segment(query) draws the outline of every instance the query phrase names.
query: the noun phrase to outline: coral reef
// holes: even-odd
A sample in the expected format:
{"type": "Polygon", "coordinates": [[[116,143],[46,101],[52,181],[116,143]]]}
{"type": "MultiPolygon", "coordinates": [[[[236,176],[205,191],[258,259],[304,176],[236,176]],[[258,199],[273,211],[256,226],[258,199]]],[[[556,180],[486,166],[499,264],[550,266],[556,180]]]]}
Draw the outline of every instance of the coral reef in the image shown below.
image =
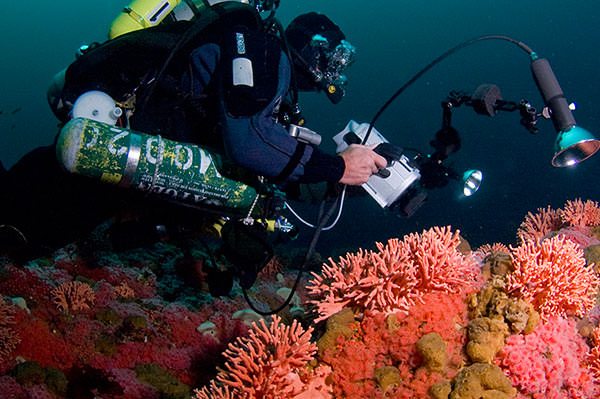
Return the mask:
{"type": "Polygon", "coordinates": [[[600,257],[600,209],[597,202],[575,199],[556,211],[547,206],[527,215],[517,230],[519,245],[487,244],[474,251],[451,227],[437,227],[375,244],[375,249],[350,252],[336,262],[330,259],[294,292],[290,289],[297,275],[285,266],[295,256],[291,251],[276,257],[247,294],[262,307],[276,307],[291,294],[292,302],[281,314],[265,319],[249,308],[237,283],[228,297],[213,298],[209,291],[207,268],[215,266],[204,245],[182,250],[175,242],[164,241],[146,248],[114,253],[99,243],[73,243],[51,256],[17,266],[6,260],[0,266],[0,389],[3,398],[204,399],[295,399],[430,398],[434,399],[507,398],[590,399],[600,397],[600,281],[594,264],[600,257]]]}
{"type": "MultiPolygon", "coordinates": [[[[142,252],[137,250],[124,253],[107,253],[101,256],[102,266],[80,255],[75,245],[59,251],[51,258],[41,258],[18,267],[7,261],[0,270],[0,374],[5,376],[0,382],[0,391],[14,386],[15,398],[31,396],[35,390],[43,398],[78,397],[86,398],[93,392],[106,399],[191,398],[192,389],[208,383],[216,374],[216,367],[223,362],[222,353],[230,342],[247,334],[248,328],[244,321],[233,317],[234,313],[248,307],[239,291],[230,298],[213,298],[207,293],[184,284],[175,272],[175,264],[182,254],[173,244],[160,243],[142,252]],[[24,383],[21,377],[26,370],[38,370],[34,382],[24,383]],[[64,380],[61,390],[55,388],[58,372],[64,380]],[[210,333],[198,328],[205,323],[213,324],[210,333]]],[[[262,296],[275,296],[280,284],[256,287],[267,291],[262,296]]],[[[279,281],[285,286],[290,286],[295,276],[286,272],[279,281]]]]}
{"type": "Polygon", "coordinates": [[[332,328],[339,332],[333,346],[320,348],[319,361],[331,366],[334,397],[355,398],[370,397],[419,398],[424,396],[431,385],[447,378],[452,378],[466,361],[463,352],[466,337],[464,327],[467,322],[467,309],[464,294],[450,294],[438,292],[424,294],[423,303],[417,303],[409,309],[408,314],[399,312],[388,315],[381,312],[375,313],[366,312],[360,316],[355,317],[348,309],[331,318],[341,318],[333,324],[328,319],[326,336],[332,328]],[[396,381],[395,375],[399,375],[399,380],[390,386],[390,381],[396,381]]]}

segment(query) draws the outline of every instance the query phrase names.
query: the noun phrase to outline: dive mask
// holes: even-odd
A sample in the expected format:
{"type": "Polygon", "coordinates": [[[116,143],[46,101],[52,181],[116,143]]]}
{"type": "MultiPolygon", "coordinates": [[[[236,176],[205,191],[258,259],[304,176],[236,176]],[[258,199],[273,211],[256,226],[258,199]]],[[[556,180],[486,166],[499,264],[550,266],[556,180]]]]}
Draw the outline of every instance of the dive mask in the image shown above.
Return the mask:
{"type": "Polygon", "coordinates": [[[259,12],[269,11],[273,11],[278,8],[280,1],[281,0],[254,0],[252,3],[259,12]]]}
{"type": "Polygon", "coordinates": [[[325,91],[329,99],[336,105],[345,94],[345,87],[347,83],[347,78],[343,73],[348,66],[353,62],[356,51],[355,47],[347,41],[342,39],[338,45],[332,48],[331,44],[327,38],[320,34],[315,34],[312,38],[309,44],[311,51],[312,59],[306,60],[309,65],[313,66],[311,72],[318,86],[325,91]]]}

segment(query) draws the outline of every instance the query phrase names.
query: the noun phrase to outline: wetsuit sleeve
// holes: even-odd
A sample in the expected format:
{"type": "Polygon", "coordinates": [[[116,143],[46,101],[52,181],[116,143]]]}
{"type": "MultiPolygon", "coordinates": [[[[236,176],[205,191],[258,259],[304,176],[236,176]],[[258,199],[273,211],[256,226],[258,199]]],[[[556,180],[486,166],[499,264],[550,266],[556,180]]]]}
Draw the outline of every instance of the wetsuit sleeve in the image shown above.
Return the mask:
{"type": "Polygon", "coordinates": [[[256,173],[277,181],[295,181],[306,182],[331,181],[336,182],[340,180],[344,171],[344,159],[326,154],[309,145],[301,143],[289,135],[286,129],[275,120],[275,115],[280,104],[289,89],[291,64],[276,40],[259,33],[242,31],[233,31],[230,42],[226,41],[223,48],[222,73],[222,124],[224,145],[228,156],[239,165],[256,173]]]}

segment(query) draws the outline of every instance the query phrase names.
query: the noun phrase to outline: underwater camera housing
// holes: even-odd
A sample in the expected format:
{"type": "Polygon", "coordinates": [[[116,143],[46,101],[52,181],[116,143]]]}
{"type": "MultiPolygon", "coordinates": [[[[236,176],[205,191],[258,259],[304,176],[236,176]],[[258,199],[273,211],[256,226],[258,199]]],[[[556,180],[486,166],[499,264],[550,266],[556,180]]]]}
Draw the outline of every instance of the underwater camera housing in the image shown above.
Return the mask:
{"type": "Polygon", "coordinates": [[[418,168],[406,155],[402,154],[402,149],[393,146],[373,127],[366,143],[362,142],[369,128],[369,123],[360,124],[351,120],[344,129],[332,138],[337,146],[336,150],[338,154],[345,150],[350,144],[376,145],[375,151],[386,158],[388,162],[387,168],[374,175],[362,186],[367,192],[381,207],[397,210],[405,217],[410,217],[425,201],[427,197],[425,193],[421,188],[419,182],[421,175],[418,168]],[[390,147],[396,150],[389,151],[390,147]]]}

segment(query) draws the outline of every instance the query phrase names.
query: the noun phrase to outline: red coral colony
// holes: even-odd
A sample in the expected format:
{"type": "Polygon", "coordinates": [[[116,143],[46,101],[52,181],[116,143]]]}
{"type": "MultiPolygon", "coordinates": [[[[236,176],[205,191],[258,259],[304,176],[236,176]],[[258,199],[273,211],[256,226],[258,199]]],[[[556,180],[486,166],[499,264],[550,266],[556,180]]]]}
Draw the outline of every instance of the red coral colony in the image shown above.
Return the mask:
{"type": "MultiPolygon", "coordinates": [[[[462,399],[495,398],[600,398],[600,308],[597,303],[600,280],[595,265],[600,257],[600,208],[597,202],[576,199],[555,210],[548,207],[526,215],[518,230],[516,245],[487,244],[474,251],[452,227],[436,227],[376,244],[374,250],[359,250],[323,264],[321,271],[303,283],[288,307],[277,316],[263,318],[250,310],[236,283],[230,295],[213,299],[204,280],[203,263],[215,261],[200,249],[194,253],[195,284],[177,274],[178,265],[188,258],[175,243],[161,242],[150,248],[114,253],[107,250],[82,251],[83,243],[74,243],[47,258],[40,258],[19,266],[5,258],[0,265],[0,390],[3,399],[56,398],[148,399],[171,398],[217,399],[402,398],[462,399]]],[[[248,292],[249,298],[275,306],[274,298],[287,298],[296,273],[285,269],[285,257],[278,257],[276,270],[258,281],[248,292]]]]}

